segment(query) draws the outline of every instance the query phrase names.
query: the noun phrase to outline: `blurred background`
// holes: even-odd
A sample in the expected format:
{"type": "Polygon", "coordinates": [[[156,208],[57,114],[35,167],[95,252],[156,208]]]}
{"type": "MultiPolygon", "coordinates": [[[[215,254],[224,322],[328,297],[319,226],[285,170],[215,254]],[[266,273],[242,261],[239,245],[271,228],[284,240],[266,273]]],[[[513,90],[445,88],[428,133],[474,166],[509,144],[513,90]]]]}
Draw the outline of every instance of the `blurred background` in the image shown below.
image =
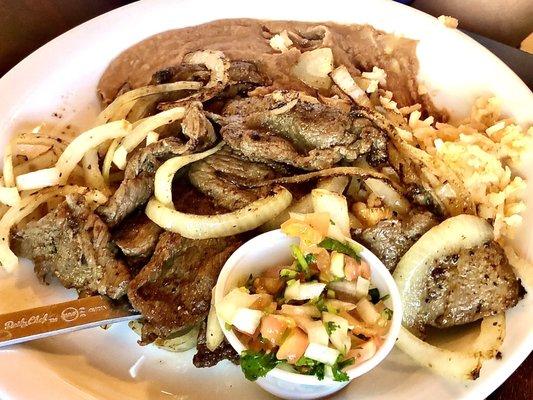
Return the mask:
{"type": "MultiPolygon", "coordinates": [[[[435,16],[448,15],[459,19],[459,28],[465,30],[504,60],[529,86],[533,88],[533,57],[519,50],[521,44],[533,31],[533,0],[400,0],[404,3],[435,16]]],[[[4,74],[18,62],[31,52],[60,34],[85,21],[113,9],[132,2],[125,0],[0,0],[0,76],[4,74]]],[[[524,45],[533,53],[533,36],[530,36],[529,45],[524,45]]]]}
{"type": "MultiPolygon", "coordinates": [[[[533,89],[533,53],[533,40],[533,0],[399,0],[399,1],[437,17],[441,15],[453,16],[459,20],[459,28],[487,47],[515,71],[529,87],[533,89]]],[[[62,33],[86,21],[106,12],[132,2],[125,0],[0,0],[0,77],[30,53],[62,33]]],[[[531,355],[524,364],[494,393],[490,396],[489,400],[524,400],[533,393],[533,359],[531,355]]]]}

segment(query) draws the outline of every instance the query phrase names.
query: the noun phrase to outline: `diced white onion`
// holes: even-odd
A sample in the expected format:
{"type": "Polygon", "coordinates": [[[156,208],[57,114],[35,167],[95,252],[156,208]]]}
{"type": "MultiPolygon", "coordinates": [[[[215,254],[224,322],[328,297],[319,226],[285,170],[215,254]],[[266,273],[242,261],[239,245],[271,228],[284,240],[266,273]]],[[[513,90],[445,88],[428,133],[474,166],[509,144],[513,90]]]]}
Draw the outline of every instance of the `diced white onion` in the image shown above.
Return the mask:
{"type": "Polygon", "coordinates": [[[180,212],[169,208],[154,198],[149,201],[146,208],[146,215],[154,222],[166,230],[179,233],[183,236],[192,239],[203,239],[229,236],[248,231],[256,228],[275,216],[288,207],[292,199],[291,193],[283,187],[276,187],[271,195],[253,202],[243,208],[230,213],[213,215],[197,215],[180,212]]]}
{"type": "Polygon", "coordinates": [[[345,276],[344,271],[345,262],[344,261],[344,254],[333,251],[331,254],[330,269],[330,273],[331,271],[332,275],[338,278],[342,278],[345,276]]]}
{"type": "MultiPolygon", "coordinates": [[[[346,198],[342,195],[322,189],[314,189],[311,194],[314,212],[321,212],[328,213],[332,222],[330,226],[330,230],[340,231],[341,235],[346,236],[350,236],[350,225],[347,202],[346,198]]],[[[330,235],[330,231],[327,236],[334,237],[330,235]]]]}
{"type": "Polygon", "coordinates": [[[360,275],[357,279],[356,289],[355,294],[356,298],[359,298],[366,297],[368,293],[370,286],[370,281],[366,279],[361,276],[360,275]]]}
{"type": "Polygon", "coordinates": [[[293,67],[292,72],[295,76],[309,86],[318,89],[328,89],[331,85],[331,80],[328,74],[333,70],[333,54],[331,48],[319,48],[314,50],[305,52],[301,54],[297,64],[293,67]]]}
{"type": "Polygon", "coordinates": [[[235,316],[239,308],[245,308],[249,307],[258,299],[258,295],[252,295],[244,291],[239,288],[233,288],[229,293],[224,296],[222,300],[218,302],[215,306],[217,315],[225,322],[229,324],[233,323],[235,316]]]}
{"type": "Polygon", "coordinates": [[[263,314],[261,311],[242,307],[237,309],[233,319],[232,325],[237,329],[242,332],[247,333],[253,335],[255,331],[259,325],[263,314]]]}
{"type": "Polygon", "coordinates": [[[319,362],[329,365],[334,365],[340,353],[338,350],[322,345],[315,343],[309,343],[309,344],[304,354],[304,356],[319,362]]]}
{"type": "Polygon", "coordinates": [[[298,306],[286,304],[281,305],[281,313],[285,315],[292,316],[306,316],[316,318],[320,317],[321,313],[316,306],[308,304],[298,306]]]}
{"type": "Polygon", "coordinates": [[[284,295],[285,299],[290,300],[308,300],[316,298],[320,295],[326,286],[325,283],[314,282],[310,282],[302,283],[298,280],[291,284],[286,287],[284,295]]]}
{"type": "Polygon", "coordinates": [[[325,324],[331,323],[334,327],[331,332],[329,336],[331,342],[340,353],[345,355],[349,351],[351,347],[351,340],[348,334],[349,324],[346,319],[334,314],[327,312],[322,312],[322,319],[325,324]]]}
{"type": "Polygon", "coordinates": [[[333,80],[339,87],[342,90],[349,96],[358,104],[362,105],[366,107],[370,107],[371,105],[370,101],[367,96],[364,90],[359,87],[345,66],[342,65],[337,68],[331,72],[331,77],[333,80]]]}
{"type": "Polygon", "coordinates": [[[363,320],[365,322],[373,326],[377,322],[380,317],[380,313],[378,313],[376,309],[372,303],[365,297],[360,299],[356,306],[356,309],[358,313],[363,320]]]}

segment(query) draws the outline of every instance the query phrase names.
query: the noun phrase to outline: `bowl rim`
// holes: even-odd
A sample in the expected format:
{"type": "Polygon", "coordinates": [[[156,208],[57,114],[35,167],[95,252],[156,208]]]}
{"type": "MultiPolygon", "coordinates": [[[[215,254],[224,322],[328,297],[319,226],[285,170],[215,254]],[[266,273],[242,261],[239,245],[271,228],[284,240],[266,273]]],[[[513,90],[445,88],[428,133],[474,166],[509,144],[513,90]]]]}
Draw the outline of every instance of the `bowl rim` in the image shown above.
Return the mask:
{"type": "MultiPolygon", "coordinates": [[[[382,362],[392,350],[398,337],[401,328],[402,314],[403,310],[399,291],[391,274],[381,261],[369,250],[364,246],[358,243],[362,248],[360,255],[362,259],[368,263],[372,271],[381,277],[384,281],[392,303],[393,316],[391,325],[384,342],[373,357],[359,365],[350,367],[346,369],[350,381],[370,371],[382,362]]],[[[227,260],[220,273],[215,287],[214,300],[215,307],[222,299],[226,293],[226,282],[233,272],[236,265],[250,250],[256,251],[262,244],[274,241],[284,241],[289,242],[295,239],[286,235],[277,229],[256,236],[241,245],[227,260]]],[[[267,373],[265,377],[258,379],[263,379],[271,377],[297,384],[319,386],[326,385],[330,386],[335,385],[343,386],[349,382],[339,382],[327,377],[321,380],[313,376],[300,374],[282,369],[278,366],[267,373]]],[[[240,354],[246,348],[231,329],[227,329],[225,323],[217,314],[217,318],[225,337],[233,348],[240,354]]]]}

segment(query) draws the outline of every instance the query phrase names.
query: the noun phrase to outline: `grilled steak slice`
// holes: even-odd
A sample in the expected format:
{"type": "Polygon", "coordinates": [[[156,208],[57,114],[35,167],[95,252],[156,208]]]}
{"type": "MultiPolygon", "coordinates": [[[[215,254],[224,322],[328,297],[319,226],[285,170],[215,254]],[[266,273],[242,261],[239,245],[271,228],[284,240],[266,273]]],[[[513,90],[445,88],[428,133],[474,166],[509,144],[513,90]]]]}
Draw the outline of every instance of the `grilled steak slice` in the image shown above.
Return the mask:
{"type": "Polygon", "coordinates": [[[425,211],[415,211],[403,219],[393,219],[382,221],[372,227],[363,230],[360,238],[365,245],[379,258],[388,269],[392,272],[401,258],[414,243],[426,232],[431,228],[439,223],[432,213],[425,211]]]}
{"type": "Polygon", "coordinates": [[[245,189],[238,186],[235,182],[242,180],[253,183],[276,178],[275,170],[264,164],[247,161],[233,152],[226,146],[216,153],[198,162],[194,163],[189,171],[189,178],[191,183],[200,191],[210,197],[219,205],[229,210],[234,210],[239,209],[252,202],[267,195],[270,189],[266,186],[258,189],[245,189]]]}
{"type": "Polygon", "coordinates": [[[296,96],[293,92],[280,95],[272,94],[263,99],[255,100],[248,99],[235,101],[225,107],[226,123],[221,129],[221,134],[228,145],[251,160],[261,162],[272,161],[307,170],[318,170],[330,167],[342,160],[353,161],[363,155],[373,165],[379,165],[387,161],[387,135],[375,127],[371,121],[335,107],[300,99],[290,110],[280,113],[273,111],[281,105],[277,98],[284,98],[287,104],[296,96]]]}
{"type": "Polygon", "coordinates": [[[126,293],[126,288],[130,279],[130,272],[124,263],[115,257],[110,239],[108,228],[97,215],[92,212],[81,195],[69,195],[61,205],[38,221],[28,223],[27,227],[14,234],[15,248],[21,256],[34,260],[37,275],[43,280],[49,275],[55,275],[66,288],[74,288],[81,292],[92,294],[96,293],[103,294],[115,299],[126,293]]]}
{"type": "Polygon", "coordinates": [[[127,216],[149,200],[154,190],[154,178],[153,174],[147,173],[143,173],[138,176],[128,179],[124,179],[119,187],[105,205],[99,207],[96,211],[111,228],[119,223],[127,216]]]}
{"type": "Polygon", "coordinates": [[[124,255],[128,257],[146,258],[151,256],[155,248],[160,234],[162,230],[158,225],[154,223],[142,212],[130,216],[114,231],[113,238],[115,243],[121,250],[124,255]]]}
{"type": "Polygon", "coordinates": [[[143,327],[143,342],[148,343],[159,337],[165,338],[172,334],[183,330],[202,321],[207,315],[210,305],[211,291],[215,283],[221,268],[229,256],[239,246],[239,241],[234,237],[216,239],[194,240],[184,238],[177,234],[165,231],[160,237],[153,256],[150,261],[131,282],[128,289],[128,296],[131,303],[147,320],[143,327]]]}
{"type": "Polygon", "coordinates": [[[188,139],[186,143],[177,137],[169,137],[158,141],[136,151],[128,162],[125,171],[125,177],[118,188],[105,205],[98,208],[97,212],[109,226],[113,227],[119,223],[128,215],[139,207],[146,203],[153,193],[154,177],[156,170],[163,162],[172,157],[197,151],[202,151],[214,144],[216,137],[212,126],[201,110],[201,106],[195,103],[190,105],[182,124],[182,133],[188,139]]]}
{"type": "Polygon", "coordinates": [[[515,305],[519,299],[519,284],[504,252],[500,245],[495,242],[490,242],[471,249],[466,249],[454,255],[439,258],[433,263],[426,281],[426,296],[421,308],[417,317],[417,325],[421,326],[428,325],[441,328],[469,323],[484,317],[500,313],[515,305]]]}
{"type": "Polygon", "coordinates": [[[206,324],[203,323],[198,336],[197,351],[193,358],[193,364],[198,368],[210,367],[214,366],[224,359],[230,360],[233,364],[238,364],[240,359],[239,355],[233,348],[226,339],[213,351],[208,349],[206,343],[206,324]]]}

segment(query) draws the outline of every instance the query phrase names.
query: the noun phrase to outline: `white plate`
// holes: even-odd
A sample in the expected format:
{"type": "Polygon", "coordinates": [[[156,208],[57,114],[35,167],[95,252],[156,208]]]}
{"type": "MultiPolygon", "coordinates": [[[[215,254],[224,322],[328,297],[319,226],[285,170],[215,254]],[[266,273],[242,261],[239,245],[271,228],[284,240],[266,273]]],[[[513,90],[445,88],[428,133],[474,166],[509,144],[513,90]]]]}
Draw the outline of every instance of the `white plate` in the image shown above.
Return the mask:
{"type": "MultiPolygon", "coordinates": [[[[420,40],[418,51],[421,67],[420,77],[434,94],[438,104],[448,107],[454,115],[465,115],[475,97],[484,93],[494,93],[504,100],[507,112],[521,122],[532,121],[533,96],[527,87],[496,57],[460,32],[441,27],[435,19],[410,8],[388,1],[343,1],[339,0],[295,2],[270,0],[260,5],[251,1],[156,1],[131,4],[90,21],[57,38],[28,57],[0,80],[0,140],[5,143],[10,133],[19,128],[32,127],[44,120],[59,127],[71,124],[78,129],[87,128],[99,109],[94,87],[106,65],[122,50],[148,36],[169,29],[230,17],[246,17],[319,21],[332,20],[343,23],[369,23],[384,30],[420,40]],[[52,117],[57,112],[62,118],[52,117]]],[[[0,399],[177,399],[214,398],[218,400],[248,398],[259,399],[270,398],[258,386],[243,379],[238,368],[226,362],[212,369],[195,369],[191,363],[192,353],[172,354],[154,348],[136,346],[136,336],[125,326],[116,325],[105,331],[98,328],[0,351],[0,399]]],[[[486,362],[479,380],[471,383],[450,382],[414,365],[405,355],[395,350],[386,362],[339,393],[335,398],[382,399],[394,397],[398,399],[478,399],[486,397],[516,369],[533,349],[533,305],[530,295],[508,314],[508,332],[503,348],[503,360],[486,362]]],[[[75,297],[73,293],[56,286],[39,285],[29,264],[22,267],[15,276],[3,277],[0,281],[0,313],[75,297]]],[[[530,249],[524,234],[522,247],[530,249]]],[[[533,227],[532,218],[528,217],[527,227],[533,227]]]]}

